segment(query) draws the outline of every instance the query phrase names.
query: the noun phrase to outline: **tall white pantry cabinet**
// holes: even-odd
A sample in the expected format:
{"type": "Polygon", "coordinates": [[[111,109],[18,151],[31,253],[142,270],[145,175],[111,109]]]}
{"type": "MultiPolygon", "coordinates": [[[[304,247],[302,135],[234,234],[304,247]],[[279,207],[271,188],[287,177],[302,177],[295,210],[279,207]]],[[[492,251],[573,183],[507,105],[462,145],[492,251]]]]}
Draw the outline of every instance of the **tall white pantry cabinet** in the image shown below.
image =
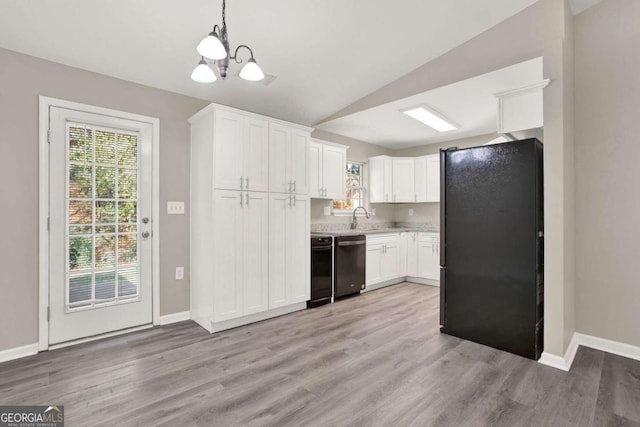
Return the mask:
{"type": "Polygon", "coordinates": [[[218,331],[303,309],[310,297],[309,192],[309,158],[310,128],[212,103],[190,119],[191,127],[191,318],[210,332],[218,331]]]}

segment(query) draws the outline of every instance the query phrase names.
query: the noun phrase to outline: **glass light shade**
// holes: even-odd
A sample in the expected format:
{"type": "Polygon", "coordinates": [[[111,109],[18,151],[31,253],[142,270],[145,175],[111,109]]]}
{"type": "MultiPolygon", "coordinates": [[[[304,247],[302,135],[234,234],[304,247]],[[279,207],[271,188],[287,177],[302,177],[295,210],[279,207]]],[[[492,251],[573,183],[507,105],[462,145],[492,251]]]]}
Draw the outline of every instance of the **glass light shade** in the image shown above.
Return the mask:
{"type": "Polygon", "coordinates": [[[209,83],[216,82],[217,78],[214,72],[207,64],[204,60],[201,60],[197,66],[193,71],[191,75],[192,80],[201,83],[209,83]]]}
{"type": "Polygon", "coordinates": [[[212,32],[200,42],[197,47],[197,50],[199,54],[205,57],[217,60],[223,59],[227,57],[227,53],[224,46],[218,37],[214,32],[212,32]]]}
{"type": "Polygon", "coordinates": [[[239,75],[242,79],[250,81],[258,81],[263,80],[265,76],[263,72],[259,66],[252,57],[244,66],[241,71],[239,75]]]}

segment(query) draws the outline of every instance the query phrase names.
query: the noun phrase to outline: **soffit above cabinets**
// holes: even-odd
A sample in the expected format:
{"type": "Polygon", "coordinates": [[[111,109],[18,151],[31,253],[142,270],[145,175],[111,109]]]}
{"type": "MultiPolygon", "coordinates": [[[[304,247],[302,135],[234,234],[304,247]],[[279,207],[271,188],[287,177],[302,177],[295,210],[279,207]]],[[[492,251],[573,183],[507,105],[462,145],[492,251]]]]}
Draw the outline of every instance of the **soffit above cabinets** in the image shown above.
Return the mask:
{"type": "Polygon", "coordinates": [[[496,132],[498,120],[497,98],[494,94],[539,83],[543,78],[542,58],[536,58],[512,66],[406,98],[316,125],[315,128],[393,149],[401,149],[424,144],[437,143],[496,132]],[[405,115],[401,112],[420,105],[425,105],[435,110],[448,119],[456,123],[458,129],[441,133],[405,115]]]}
{"type": "Polygon", "coordinates": [[[198,84],[190,79],[190,74],[200,58],[195,51],[197,44],[221,19],[221,0],[194,0],[187,2],[171,0],[119,0],[97,1],[75,0],[2,0],[0,19],[0,47],[83,69],[243,109],[297,123],[312,125],[425,63],[462,44],[536,2],[531,0],[406,0],[399,2],[384,0],[351,1],[337,0],[240,0],[227,2],[226,17],[231,45],[247,44],[253,49],[256,58],[265,73],[279,77],[268,86],[244,81],[235,76],[241,65],[232,64],[229,79],[209,85],[198,84]]]}

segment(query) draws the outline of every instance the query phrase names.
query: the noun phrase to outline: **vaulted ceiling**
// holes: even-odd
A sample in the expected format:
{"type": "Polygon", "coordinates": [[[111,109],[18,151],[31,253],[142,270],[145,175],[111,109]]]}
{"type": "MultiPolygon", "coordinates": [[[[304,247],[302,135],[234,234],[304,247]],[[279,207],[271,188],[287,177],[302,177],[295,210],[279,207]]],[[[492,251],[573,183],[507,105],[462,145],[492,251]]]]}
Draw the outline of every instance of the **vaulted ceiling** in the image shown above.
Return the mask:
{"type": "MultiPolygon", "coordinates": [[[[0,13],[0,47],[99,73],[308,125],[314,124],[421,65],[461,44],[534,3],[537,0],[320,0],[227,0],[227,17],[231,46],[248,43],[265,72],[278,77],[269,86],[242,81],[236,76],[206,86],[190,81],[190,74],[199,59],[194,47],[221,19],[221,0],[192,0],[188,2],[172,0],[3,0],[0,13]]],[[[231,75],[239,72],[239,66],[234,66],[231,75]]]]}

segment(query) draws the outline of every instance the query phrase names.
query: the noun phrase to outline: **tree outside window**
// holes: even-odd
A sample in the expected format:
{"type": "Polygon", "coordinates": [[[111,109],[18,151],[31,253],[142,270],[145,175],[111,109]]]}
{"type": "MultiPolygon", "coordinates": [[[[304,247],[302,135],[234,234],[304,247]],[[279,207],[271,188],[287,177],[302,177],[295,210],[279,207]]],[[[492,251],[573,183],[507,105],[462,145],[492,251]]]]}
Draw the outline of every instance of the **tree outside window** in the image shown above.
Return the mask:
{"type": "Polygon", "coordinates": [[[333,205],[334,213],[337,211],[351,211],[357,207],[365,205],[364,197],[365,193],[364,180],[364,163],[347,162],[345,179],[346,191],[346,198],[341,200],[334,200],[333,205]]]}

